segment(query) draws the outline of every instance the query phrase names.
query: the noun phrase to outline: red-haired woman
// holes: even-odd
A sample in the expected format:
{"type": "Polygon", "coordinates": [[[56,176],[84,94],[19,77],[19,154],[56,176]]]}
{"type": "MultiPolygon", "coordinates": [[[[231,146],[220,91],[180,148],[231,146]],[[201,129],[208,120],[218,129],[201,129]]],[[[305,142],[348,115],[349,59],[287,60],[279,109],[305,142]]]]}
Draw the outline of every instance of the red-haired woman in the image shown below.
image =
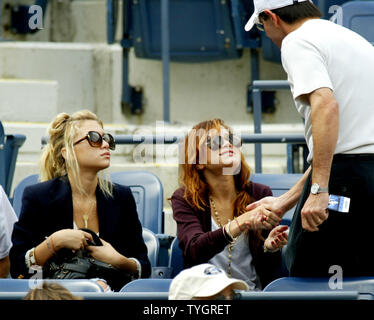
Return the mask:
{"type": "Polygon", "coordinates": [[[181,188],[177,189],[171,198],[174,218],[177,223],[177,235],[183,254],[185,267],[209,262],[225,270],[229,276],[244,280],[254,290],[260,290],[276,277],[281,263],[279,249],[287,243],[287,226],[279,226],[281,219],[278,215],[267,210],[262,206],[252,205],[250,212],[246,208],[247,204],[273,194],[269,187],[249,181],[250,171],[240,151],[241,139],[232,133],[231,129],[221,119],[208,120],[195,125],[184,140],[184,157],[180,170],[180,180],[181,188]]]}

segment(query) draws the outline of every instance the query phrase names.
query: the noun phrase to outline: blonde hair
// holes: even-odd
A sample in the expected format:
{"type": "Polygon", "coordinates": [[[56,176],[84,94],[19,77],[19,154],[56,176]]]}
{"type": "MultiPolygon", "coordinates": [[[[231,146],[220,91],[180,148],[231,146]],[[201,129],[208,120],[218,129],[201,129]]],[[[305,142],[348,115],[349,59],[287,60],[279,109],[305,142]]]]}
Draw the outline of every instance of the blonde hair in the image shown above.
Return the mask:
{"type": "Polygon", "coordinates": [[[57,283],[47,282],[43,282],[42,287],[38,288],[31,289],[24,298],[23,300],[83,300],[82,297],[77,296],[73,295],[70,291],[63,286],[57,283]]]}
{"type": "MultiPolygon", "coordinates": [[[[46,181],[58,177],[62,177],[69,174],[74,182],[75,186],[80,193],[85,194],[80,177],[80,171],[79,166],[74,149],[74,140],[79,129],[80,125],[83,121],[92,120],[97,122],[103,128],[103,122],[93,113],[87,110],[82,110],[70,115],[66,113],[61,113],[56,116],[49,126],[48,131],[49,140],[47,144],[43,149],[40,162],[40,181],[46,181]],[[62,150],[64,147],[66,151],[65,158],[62,155],[62,150]]],[[[112,195],[112,186],[108,174],[106,174],[104,179],[104,174],[101,170],[98,175],[98,185],[105,195],[110,196],[112,195]]]]}

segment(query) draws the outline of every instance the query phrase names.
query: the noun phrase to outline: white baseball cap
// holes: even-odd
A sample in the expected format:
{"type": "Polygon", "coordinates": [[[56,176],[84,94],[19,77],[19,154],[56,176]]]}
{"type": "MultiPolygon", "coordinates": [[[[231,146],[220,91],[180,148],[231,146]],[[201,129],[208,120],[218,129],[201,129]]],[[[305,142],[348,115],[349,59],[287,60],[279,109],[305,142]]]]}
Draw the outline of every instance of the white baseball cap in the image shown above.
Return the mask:
{"type": "Polygon", "coordinates": [[[260,13],[267,9],[270,10],[278,9],[284,7],[297,3],[307,1],[309,0],[253,0],[254,4],[254,8],[255,10],[254,12],[246,24],[244,30],[249,31],[254,25],[255,24],[259,22],[258,19],[260,13]]]}
{"type": "Polygon", "coordinates": [[[233,284],[233,289],[249,291],[247,283],[241,280],[228,277],[224,271],[211,264],[201,264],[182,271],[172,280],[169,291],[169,300],[190,300],[195,297],[208,297],[217,294],[228,286],[233,284]]]}

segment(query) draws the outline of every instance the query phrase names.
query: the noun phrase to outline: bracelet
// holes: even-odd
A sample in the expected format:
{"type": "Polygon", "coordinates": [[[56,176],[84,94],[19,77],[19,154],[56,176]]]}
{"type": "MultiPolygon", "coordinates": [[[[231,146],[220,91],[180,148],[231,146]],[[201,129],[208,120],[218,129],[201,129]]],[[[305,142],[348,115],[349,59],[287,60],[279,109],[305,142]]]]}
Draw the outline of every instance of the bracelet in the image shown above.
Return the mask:
{"type": "Polygon", "coordinates": [[[263,245],[264,253],[270,252],[268,253],[273,253],[279,251],[279,247],[275,249],[271,250],[266,247],[265,244],[263,245]]]}
{"type": "Polygon", "coordinates": [[[228,242],[232,243],[233,241],[233,240],[227,233],[226,229],[226,225],[225,224],[222,228],[222,230],[224,237],[228,242]]]}
{"type": "Polygon", "coordinates": [[[244,231],[240,226],[238,221],[235,217],[234,219],[240,231],[243,232],[244,231]]]}
{"type": "Polygon", "coordinates": [[[228,220],[230,221],[223,227],[227,230],[225,230],[228,236],[232,239],[231,242],[235,242],[237,238],[238,237],[233,237],[230,231],[230,225],[232,221],[228,220]]]}
{"type": "Polygon", "coordinates": [[[30,266],[36,265],[37,263],[36,264],[35,251],[35,247],[33,248],[29,251],[29,256],[30,266]]]}

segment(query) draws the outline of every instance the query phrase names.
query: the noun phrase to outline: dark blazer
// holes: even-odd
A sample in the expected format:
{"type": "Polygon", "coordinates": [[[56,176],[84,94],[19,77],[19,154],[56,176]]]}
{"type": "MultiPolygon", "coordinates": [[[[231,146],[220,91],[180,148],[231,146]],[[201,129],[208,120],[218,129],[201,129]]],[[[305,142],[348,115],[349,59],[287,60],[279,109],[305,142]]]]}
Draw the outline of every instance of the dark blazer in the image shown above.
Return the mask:
{"type": "MultiPolygon", "coordinates": [[[[61,178],[57,178],[30,186],[25,188],[22,201],[21,213],[18,221],[14,226],[12,237],[13,246],[10,252],[11,270],[11,276],[16,279],[21,275],[26,278],[30,277],[25,261],[25,255],[28,250],[40,244],[45,238],[57,231],[64,229],[73,229],[73,208],[71,186],[66,176],[61,178]]],[[[150,277],[151,269],[146,246],[142,237],[142,227],[138,218],[135,201],[129,187],[114,184],[113,197],[106,197],[98,186],[96,190],[97,207],[99,222],[99,237],[110,243],[120,254],[129,258],[134,257],[139,261],[142,267],[142,278],[150,277]]]]}
{"type": "MultiPolygon", "coordinates": [[[[184,198],[184,188],[179,188],[174,193],[171,199],[174,219],[177,224],[177,236],[179,240],[179,245],[183,252],[184,262],[185,269],[186,268],[199,264],[208,262],[213,257],[224,249],[228,242],[223,233],[221,228],[211,232],[211,212],[209,206],[204,210],[199,210],[191,206],[184,198]]],[[[263,287],[275,278],[279,277],[279,273],[281,265],[281,256],[279,252],[273,253],[264,253],[262,248],[263,242],[261,240],[261,248],[253,248],[250,241],[249,244],[253,258],[253,263],[260,280],[263,287]]],[[[260,184],[250,182],[247,190],[254,200],[259,200],[264,197],[273,195],[271,189],[267,186],[260,184]]],[[[265,238],[269,232],[264,232],[265,238]]],[[[208,198],[206,202],[209,203],[208,198]]]]}

